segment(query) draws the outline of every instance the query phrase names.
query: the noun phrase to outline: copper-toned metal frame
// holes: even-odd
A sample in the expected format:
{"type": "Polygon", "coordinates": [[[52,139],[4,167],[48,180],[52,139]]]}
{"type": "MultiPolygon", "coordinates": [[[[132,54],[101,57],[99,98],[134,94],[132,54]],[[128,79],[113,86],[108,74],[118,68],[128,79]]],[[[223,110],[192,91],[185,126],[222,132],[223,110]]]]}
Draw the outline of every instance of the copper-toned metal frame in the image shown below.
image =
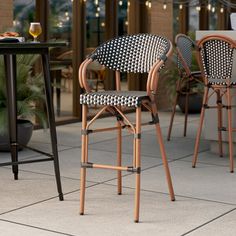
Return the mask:
{"type": "MultiPolygon", "coordinates": [[[[100,109],[93,118],[93,119],[87,122],[88,105],[82,105],[82,135],[81,168],[80,206],[80,215],[84,214],[86,178],[86,168],[99,168],[117,170],[118,194],[122,194],[122,178],[121,171],[129,171],[135,173],[136,177],[134,221],[139,222],[140,194],[140,185],[141,163],[140,153],[141,143],[141,126],[149,124],[151,123],[141,124],[141,106],[136,108],[136,121],[133,125],[119,106],[105,106],[100,109]],[[89,133],[110,131],[113,130],[117,130],[117,166],[96,164],[88,162],[88,139],[89,133]],[[123,128],[127,128],[134,136],[133,141],[133,166],[122,166],[121,156],[122,130],[123,128]],[[117,120],[117,125],[113,127],[104,128],[89,130],[89,128],[101,114],[106,111],[110,112],[113,115],[118,114],[122,118],[117,120]]],[[[156,94],[159,77],[159,71],[164,62],[163,60],[158,60],[152,67],[148,75],[146,87],[147,93],[150,99],[142,102],[142,105],[146,107],[150,111],[155,122],[157,137],[160,147],[161,154],[166,175],[171,200],[174,201],[175,197],[170,173],[162,136],[160,126],[158,121],[158,117],[156,101],[156,94]]],[[[86,59],[81,65],[79,69],[79,78],[80,86],[87,92],[92,92],[87,82],[86,73],[86,68],[92,61],[92,59],[86,59]]],[[[116,89],[121,90],[120,79],[120,72],[116,70],[116,89]]],[[[166,56],[169,57],[172,52],[172,46],[170,43],[170,48],[166,56]]]]}
{"type": "MultiPolygon", "coordinates": [[[[180,78],[177,80],[176,85],[176,94],[175,99],[173,105],[171,116],[170,123],[168,131],[167,139],[169,142],[171,134],[174,118],[176,112],[176,108],[179,97],[181,94],[185,94],[186,95],[185,102],[185,111],[184,126],[184,130],[183,135],[185,138],[187,131],[188,109],[189,97],[189,95],[192,93],[189,91],[188,90],[183,92],[181,89],[181,84],[186,83],[187,83],[187,86],[189,89],[191,81],[195,80],[196,81],[200,81],[201,79],[200,77],[199,79],[200,72],[198,73],[192,73],[185,60],[181,52],[177,46],[176,48],[176,52],[178,56],[179,60],[180,60],[184,70],[184,72],[178,68],[180,78]]],[[[178,38],[181,37],[187,37],[186,35],[182,34],[178,34],[175,38],[175,44],[177,45],[178,38]]]]}
{"type": "Polygon", "coordinates": [[[199,50],[197,55],[202,73],[202,76],[204,80],[205,87],[204,92],[203,103],[201,111],[199,128],[198,129],[195,143],[193,160],[192,161],[192,167],[195,169],[198,156],[198,152],[200,139],[203,123],[205,113],[205,109],[214,108],[212,109],[217,109],[218,125],[218,132],[219,154],[222,158],[223,154],[222,141],[222,132],[223,130],[228,132],[229,152],[230,168],[230,172],[233,173],[234,171],[233,148],[233,141],[232,132],[236,130],[236,129],[232,127],[232,106],[232,101],[231,88],[236,88],[236,86],[231,83],[231,79],[225,78],[226,85],[213,85],[209,84],[207,79],[204,74],[204,70],[202,60],[200,53],[201,48],[203,48],[203,44],[207,41],[216,39],[217,40],[223,40],[230,44],[231,48],[236,48],[236,43],[230,38],[225,36],[219,35],[210,35],[201,39],[198,43],[199,50]],[[228,127],[223,127],[222,122],[222,109],[226,107],[227,111],[228,127]],[[209,99],[215,92],[217,100],[216,102],[216,106],[209,106],[208,103],[209,99]],[[222,99],[225,95],[226,101],[226,105],[222,104],[222,99]],[[209,89],[213,90],[211,94],[209,94],[209,89]]]}

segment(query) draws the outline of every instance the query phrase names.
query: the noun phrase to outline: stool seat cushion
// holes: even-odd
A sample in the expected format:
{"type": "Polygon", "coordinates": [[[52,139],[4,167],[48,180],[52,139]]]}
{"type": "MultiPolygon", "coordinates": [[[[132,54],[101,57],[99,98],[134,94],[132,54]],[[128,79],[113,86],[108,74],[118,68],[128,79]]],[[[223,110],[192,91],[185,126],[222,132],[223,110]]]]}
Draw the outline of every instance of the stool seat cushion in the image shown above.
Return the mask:
{"type": "Polygon", "coordinates": [[[116,106],[120,106],[137,107],[141,105],[141,101],[149,99],[149,97],[146,92],[147,91],[101,91],[97,92],[94,92],[81,94],[80,97],[80,103],[85,105],[103,105],[116,106]]]}

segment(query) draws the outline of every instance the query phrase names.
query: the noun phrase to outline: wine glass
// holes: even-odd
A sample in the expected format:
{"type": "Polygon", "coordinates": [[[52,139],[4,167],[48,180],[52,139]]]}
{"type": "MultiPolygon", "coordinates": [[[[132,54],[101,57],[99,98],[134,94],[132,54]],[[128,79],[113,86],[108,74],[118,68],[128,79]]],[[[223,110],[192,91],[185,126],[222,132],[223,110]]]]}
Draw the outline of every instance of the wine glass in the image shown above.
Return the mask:
{"type": "Polygon", "coordinates": [[[29,29],[29,33],[33,36],[34,39],[33,42],[38,42],[37,39],[37,38],[42,32],[41,24],[38,22],[31,22],[30,25],[29,29]]]}

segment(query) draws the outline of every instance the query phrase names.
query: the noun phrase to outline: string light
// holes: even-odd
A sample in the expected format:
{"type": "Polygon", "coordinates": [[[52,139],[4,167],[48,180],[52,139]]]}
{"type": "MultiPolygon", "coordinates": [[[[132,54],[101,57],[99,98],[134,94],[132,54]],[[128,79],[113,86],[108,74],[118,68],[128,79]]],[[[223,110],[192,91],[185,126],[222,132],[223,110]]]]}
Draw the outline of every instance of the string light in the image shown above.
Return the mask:
{"type": "Polygon", "coordinates": [[[213,6],[211,10],[213,14],[215,11],[215,7],[213,6]]]}
{"type": "Polygon", "coordinates": [[[220,9],[220,13],[224,13],[224,8],[222,6],[220,9]]]}
{"type": "Polygon", "coordinates": [[[119,2],[120,7],[121,6],[123,5],[123,1],[121,0],[119,2]]]}
{"type": "Polygon", "coordinates": [[[151,8],[151,0],[148,5],[149,8],[151,8]]]}
{"type": "Polygon", "coordinates": [[[210,5],[212,4],[208,4],[207,8],[210,12],[212,6],[210,5]]]}
{"type": "Polygon", "coordinates": [[[148,8],[149,5],[149,1],[146,1],[145,4],[148,8]]]}
{"type": "Polygon", "coordinates": [[[163,5],[163,9],[166,10],[167,9],[167,5],[164,1],[163,5]]]}
{"type": "Polygon", "coordinates": [[[200,6],[196,6],[196,10],[199,11],[201,10],[201,7],[200,6]]]}
{"type": "Polygon", "coordinates": [[[183,5],[181,3],[179,6],[180,11],[181,10],[183,9],[183,5]]]}
{"type": "Polygon", "coordinates": [[[223,0],[205,0],[200,2],[200,0],[155,0],[158,2],[166,4],[172,3],[179,6],[182,5],[184,8],[184,6],[195,7],[199,6],[201,7],[205,7],[209,10],[211,10],[212,6],[212,3],[218,3],[224,8],[236,8],[236,3],[235,1],[223,0]]]}

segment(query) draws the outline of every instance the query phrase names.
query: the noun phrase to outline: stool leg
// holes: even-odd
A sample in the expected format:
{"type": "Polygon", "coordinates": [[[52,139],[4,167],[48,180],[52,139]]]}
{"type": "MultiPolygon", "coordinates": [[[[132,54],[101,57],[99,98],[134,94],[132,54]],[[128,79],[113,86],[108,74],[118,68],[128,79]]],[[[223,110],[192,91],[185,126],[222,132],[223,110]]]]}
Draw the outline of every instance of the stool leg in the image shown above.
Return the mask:
{"type": "MultiPolygon", "coordinates": [[[[117,123],[118,130],[117,134],[118,138],[117,136],[117,166],[121,166],[122,164],[122,158],[121,160],[122,154],[122,139],[121,132],[122,134],[121,125],[118,121],[117,123]]],[[[117,188],[118,194],[119,195],[123,194],[122,193],[122,175],[121,171],[118,170],[117,173],[117,181],[118,181],[117,185],[118,189],[117,188]]]]}
{"type": "MultiPolygon", "coordinates": [[[[85,167],[81,167],[81,171],[80,190],[80,215],[83,215],[84,213],[85,194],[86,182],[86,169],[85,167]]],[[[87,163],[88,161],[88,134],[83,133],[82,136],[81,156],[81,163],[87,163]]],[[[82,105],[82,130],[84,131],[86,130],[87,122],[87,113],[88,109],[87,105],[82,105]]]]}
{"type": "Polygon", "coordinates": [[[192,167],[195,168],[197,160],[198,154],[199,145],[200,139],[203,123],[205,113],[205,109],[204,105],[207,105],[208,96],[209,88],[205,88],[204,96],[203,100],[203,104],[201,109],[200,122],[199,127],[198,129],[195,143],[194,152],[192,163],[192,167]]]}
{"type": "Polygon", "coordinates": [[[177,102],[178,100],[179,94],[177,91],[177,93],[173,107],[173,108],[171,116],[169,128],[167,138],[168,142],[170,139],[171,134],[174,118],[176,110],[177,102]]]}
{"type": "Polygon", "coordinates": [[[53,106],[51,90],[50,70],[49,65],[49,59],[48,52],[44,54],[42,54],[42,61],[44,76],[45,87],[46,99],[46,103],[48,118],[50,132],[52,148],[52,154],[54,161],[54,167],[57,185],[57,187],[59,195],[59,200],[64,200],[62,191],[60,175],[59,162],[58,155],[57,142],[56,129],[55,122],[55,118],[53,106]]]}
{"type": "Polygon", "coordinates": [[[232,127],[232,113],[231,100],[231,96],[230,89],[231,88],[227,87],[227,93],[226,91],[227,101],[227,106],[228,110],[227,108],[228,118],[228,133],[229,149],[230,165],[230,172],[233,173],[234,171],[234,167],[233,150],[233,144],[232,127]]]}
{"type": "Polygon", "coordinates": [[[161,131],[160,124],[158,123],[154,125],[156,126],[156,128],[157,138],[159,143],[160,149],[161,154],[164,167],[166,175],[168,185],[171,201],[175,201],[175,196],[173,188],[172,181],[171,177],[168,163],[164,146],[164,144],[161,131]]]}
{"type": "Polygon", "coordinates": [[[187,126],[188,112],[189,97],[189,93],[186,94],[185,103],[185,118],[184,127],[184,131],[183,135],[185,138],[187,131],[187,126]]]}
{"type": "MultiPolygon", "coordinates": [[[[9,130],[10,146],[11,156],[12,162],[17,162],[18,160],[18,152],[17,131],[17,114],[16,93],[16,56],[14,55],[4,55],[4,60],[6,71],[6,76],[7,96],[8,112],[9,130]]],[[[14,179],[17,180],[18,178],[18,166],[19,165],[16,164],[12,165],[12,171],[14,175],[14,179]]]]}
{"type": "Polygon", "coordinates": [[[220,91],[218,89],[217,94],[217,106],[218,122],[218,137],[219,149],[219,153],[220,157],[223,157],[223,153],[222,138],[222,100],[220,95],[220,91]]]}
{"type": "Polygon", "coordinates": [[[135,213],[134,220],[137,224],[139,222],[139,218],[140,200],[140,174],[141,162],[140,158],[141,152],[141,114],[141,107],[137,107],[139,108],[136,108],[136,137],[133,138],[135,138],[136,146],[135,144],[136,148],[135,154],[136,152],[136,156],[135,161],[136,159],[135,168],[137,169],[136,176],[136,180],[135,199],[135,213]]]}
{"type": "Polygon", "coordinates": [[[174,201],[175,201],[175,196],[173,188],[172,181],[170,173],[167,159],[164,145],[163,138],[160,126],[159,121],[157,110],[157,105],[152,100],[152,105],[151,105],[153,117],[155,118],[155,123],[157,138],[157,140],[159,144],[161,154],[164,167],[166,175],[169,191],[171,200],[174,201]]]}
{"type": "Polygon", "coordinates": [[[56,106],[57,113],[58,118],[60,116],[61,100],[60,101],[61,95],[61,87],[60,89],[61,83],[61,70],[58,70],[54,73],[56,73],[56,101],[57,107],[56,106]]]}

